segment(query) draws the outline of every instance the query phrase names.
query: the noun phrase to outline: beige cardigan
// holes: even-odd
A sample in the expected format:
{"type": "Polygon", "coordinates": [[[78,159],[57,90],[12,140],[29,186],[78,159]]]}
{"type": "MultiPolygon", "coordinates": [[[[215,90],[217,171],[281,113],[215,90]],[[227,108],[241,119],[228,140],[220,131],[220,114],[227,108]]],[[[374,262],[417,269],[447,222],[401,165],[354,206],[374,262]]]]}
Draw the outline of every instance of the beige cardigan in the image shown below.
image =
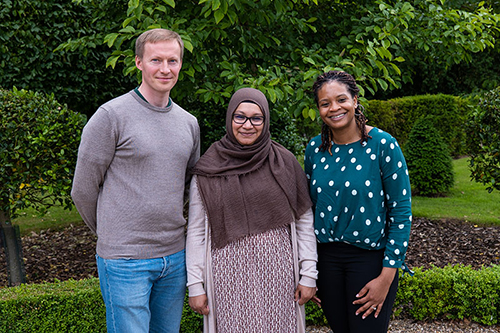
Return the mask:
{"type": "MultiPolygon", "coordinates": [[[[195,175],[191,181],[189,207],[189,214],[186,247],[187,285],[190,297],[207,293],[209,314],[204,317],[204,333],[216,333],[214,298],[211,261],[211,245],[207,218],[199,192],[195,175]]],[[[311,208],[297,220],[291,223],[291,230],[295,280],[303,286],[312,287],[316,286],[317,273],[316,266],[317,261],[316,242],[313,226],[313,214],[311,208]]],[[[297,333],[305,333],[305,306],[299,306],[297,301],[296,305],[297,317],[297,333]]]]}

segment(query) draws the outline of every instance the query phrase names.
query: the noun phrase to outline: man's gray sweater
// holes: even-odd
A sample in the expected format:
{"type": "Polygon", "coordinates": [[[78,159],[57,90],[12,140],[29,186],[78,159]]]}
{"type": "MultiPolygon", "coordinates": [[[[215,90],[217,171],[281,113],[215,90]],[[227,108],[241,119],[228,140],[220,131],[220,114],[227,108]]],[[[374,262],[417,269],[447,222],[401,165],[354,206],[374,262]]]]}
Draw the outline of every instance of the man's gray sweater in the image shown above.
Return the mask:
{"type": "Polygon", "coordinates": [[[97,234],[97,253],[100,257],[108,259],[124,258],[141,259],[156,258],[172,254],[184,249],[185,245],[183,207],[186,187],[190,180],[187,170],[195,165],[200,155],[199,139],[200,135],[197,119],[173,102],[166,109],[152,106],[138,96],[134,91],[130,92],[112,100],[101,106],[91,118],[83,130],[71,195],[81,216],[90,229],[97,234]]]}

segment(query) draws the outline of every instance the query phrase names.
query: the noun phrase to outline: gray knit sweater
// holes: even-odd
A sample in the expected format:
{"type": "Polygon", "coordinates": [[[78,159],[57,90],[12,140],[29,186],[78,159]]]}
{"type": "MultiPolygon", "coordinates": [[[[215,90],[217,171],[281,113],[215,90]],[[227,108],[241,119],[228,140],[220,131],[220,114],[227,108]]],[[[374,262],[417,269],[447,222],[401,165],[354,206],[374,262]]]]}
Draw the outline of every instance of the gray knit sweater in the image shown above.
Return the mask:
{"type": "Polygon", "coordinates": [[[91,118],[83,130],[71,195],[81,216],[90,229],[97,234],[97,254],[106,259],[126,258],[139,259],[156,258],[172,254],[184,249],[185,245],[183,208],[186,187],[190,180],[187,170],[195,165],[200,155],[199,140],[199,128],[196,118],[174,103],[165,108],[152,106],[138,96],[133,90],[112,100],[101,106],[91,118]]]}

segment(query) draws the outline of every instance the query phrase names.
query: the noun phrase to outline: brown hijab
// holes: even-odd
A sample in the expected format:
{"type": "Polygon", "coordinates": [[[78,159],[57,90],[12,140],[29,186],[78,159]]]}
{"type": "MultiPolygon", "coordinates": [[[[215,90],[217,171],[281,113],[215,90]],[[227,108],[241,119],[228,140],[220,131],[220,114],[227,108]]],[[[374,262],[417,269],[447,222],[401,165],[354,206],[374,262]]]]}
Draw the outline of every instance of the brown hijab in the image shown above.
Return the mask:
{"type": "Polygon", "coordinates": [[[199,191],[207,213],[212,237],[212,247],[221,248],[229,243],[247,235],[258,234],[282,226],[290,224],[294,218],[298,218],[312,206],[305,174],[294,155],[281,145],[270,139],[269,122],[270,117],[268,103],[264,94],[258,90],[250,88],[242,88],[234,93],[229,103],[226,116],[226,135],[220,140],[214,143],[199,160],[192,172],[197,175],[199,191]],[[241,102],[253,102],[259,106],[265,118],[263,131],[254,144],[245,146],[236,141],[232,128],[232,115],[241,102]]]}

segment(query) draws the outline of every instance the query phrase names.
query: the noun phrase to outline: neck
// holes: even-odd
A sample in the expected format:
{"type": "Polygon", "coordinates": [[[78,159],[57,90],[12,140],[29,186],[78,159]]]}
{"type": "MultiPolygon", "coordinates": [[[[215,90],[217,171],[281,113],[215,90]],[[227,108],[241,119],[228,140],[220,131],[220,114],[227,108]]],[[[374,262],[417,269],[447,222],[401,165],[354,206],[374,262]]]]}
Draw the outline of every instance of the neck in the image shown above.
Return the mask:
{"type": "Polygon", "coordinates": [[[169,101],[169,92],[163,93],[157,93],[146,88],[141,83],[141,85],[138,89],[139,91],[148,102],[150,104],[154,106],[164,108],[168,105],[169,101]]]}
{"type": "Polygon", "coordinates": [[[330,129],[332,134],[332,136],[334,143],[340,145],[349,144],[360,140],[362,137],[360,129],[356,126],[356,129],[334,130],[330,129]]]}

